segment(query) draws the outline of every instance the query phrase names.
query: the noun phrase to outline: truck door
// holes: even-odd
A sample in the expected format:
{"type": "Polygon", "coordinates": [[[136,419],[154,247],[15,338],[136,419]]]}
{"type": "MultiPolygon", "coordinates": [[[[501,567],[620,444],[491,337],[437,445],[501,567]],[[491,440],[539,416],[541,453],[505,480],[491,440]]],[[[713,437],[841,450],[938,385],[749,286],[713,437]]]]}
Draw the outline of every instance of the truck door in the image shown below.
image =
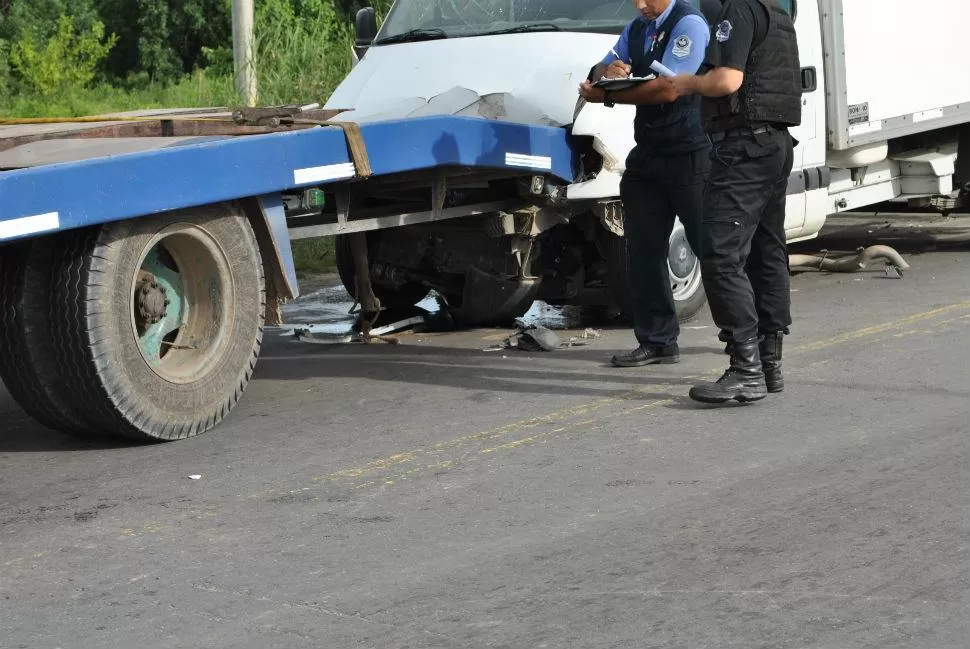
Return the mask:
{"type": "Polygon", "coordinates": [[[789,239],[797,239],[805,233],[807,200],[807,190],[818,187],[821,177],[819,170],[825,163],[825,138],[820,136],[819,126],[824,126],[824,84],[821,45],[821,34],[817,0],[779,0],[780,4],[793,15],[797,33],[801,68],[802,98],[802,119],[800,125],[789,130],[798,143],[794,151],[794,161],[787,200],[786,229],[789,239]]]}

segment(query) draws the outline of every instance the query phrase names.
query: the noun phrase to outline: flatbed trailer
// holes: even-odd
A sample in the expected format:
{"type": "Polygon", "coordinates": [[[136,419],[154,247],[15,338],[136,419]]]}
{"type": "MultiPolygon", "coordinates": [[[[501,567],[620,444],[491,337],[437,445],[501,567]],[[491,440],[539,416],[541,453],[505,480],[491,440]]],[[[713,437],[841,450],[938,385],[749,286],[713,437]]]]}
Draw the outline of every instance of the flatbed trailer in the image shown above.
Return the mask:
{"type": "MultiPolygon", "coordinates": [[[[540,218],[546,187],[572,183],[578,171],[576,150],[566,129],[456,115],[331,125],[335,111],[281,111],[282,121],[255,110],[243,115],[216,110],[131,114],[67,123],[31,123],[0,126],[0,376],[15,399],[39,422],[67,433],[116,435],[150,442],[178,439],[204,433],[225,418],[242,396],[259,356],[264,325],[281,323],[279,305],[300,295],[290,242],[295,238],[342,235],[352,244],[362,232],[479,214],[494,220],[497,237],[513,240],[540,218]],[[412,209],[401,214],[401,199],[412,209]]],[[[350,251],[358,268],[368,268],[365,244],[350,251]]]]}

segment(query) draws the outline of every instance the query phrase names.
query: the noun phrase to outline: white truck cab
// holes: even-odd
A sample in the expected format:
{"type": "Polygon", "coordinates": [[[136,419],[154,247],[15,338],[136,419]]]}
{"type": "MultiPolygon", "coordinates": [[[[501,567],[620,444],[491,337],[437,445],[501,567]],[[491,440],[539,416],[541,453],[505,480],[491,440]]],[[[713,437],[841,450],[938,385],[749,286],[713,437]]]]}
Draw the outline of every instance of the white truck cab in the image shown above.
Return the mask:
{"type": "MultiPolygon", "coordinates": [[[[543,226],[536,228],[532,266],[520,268],[520,276],[536,277],[538,288],[524,297],[523,306],[536,296],[552,303],[597,303],[596,291],[622,306],[627,297],[619,183],[633,140],[634,107],[586,104],[578,99],[578,86],[637,12],[629,0],[396,0],[379,29],[372,8],[358,13],[355,65],[327,102],[327,108],[347,109],[339,118],[359,122],[426,115],[464,115],[560,127],[588,141],[582,175],[572,184],[556,189],[556,201],[543,204],[543,226]],[[572,266],[563,259],[584,258],[572,266]]],[[[957,166],[958,145],[970,146],[970,77],[952,62],[970,60],[970,41],[962,32],[970,21],[970,4],[963,0],[924,0],[918,12],[941,17],[925,58],[908,57],[910,4],[897,0],[779,0],[795,19],[802,70],[802,123],[790,131],[798,143],[788,192],[786,230],[789,242],[815,237],[832,214],[855,214],[866,206],[938,196],[951,197],[970,177],[969,165],[957,166]]],[[[687,319],[704,304],[699,266],[680,228],[671,236],[671,280],[680,314],[687,319]]],[[[411,235],[407,226],[379,233],[375,238],[398,241],[396,261],[401,268],[419,264],[399,252],[411,235]]],[[[473,244],[454,236],[449,243],[454,250],[473,244]]],[[[434,285],[425,274],[424,286],[434,285]]]]}

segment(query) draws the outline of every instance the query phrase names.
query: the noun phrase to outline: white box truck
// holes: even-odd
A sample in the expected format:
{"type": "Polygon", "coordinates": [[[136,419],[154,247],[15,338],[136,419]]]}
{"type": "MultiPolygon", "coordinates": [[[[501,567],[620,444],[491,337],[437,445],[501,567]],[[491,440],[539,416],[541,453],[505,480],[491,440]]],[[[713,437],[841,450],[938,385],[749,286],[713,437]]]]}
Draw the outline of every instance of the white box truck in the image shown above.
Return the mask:
{"type": "MultiPolygon", "coordinates": [[[[372,9],[358,13],[357,63],[325,107],[349,110],[337,118],[361,123],[410,116],[448,114],[558,126],[569,131],[580,168],[573,183],[558,184],[538,174],[532,182],[509,188],[506,198],[527,203],[483,213],[451,211],[452,222],[427,222],[372,233],[373,281],[387,297],[422,294],[427,287],[444,287],[449,276],[455,302],[483,308],[466,310],[500,320],[522,313],[536,297],[554,304],[613,304],[622,307],[628,301],[619,188],[626,156],[633,145],[633,106],[606,107],[578,101],[577,87],[637,12],[628,0],[396,0],[379,30],[372,9]],[[499,309],[489,308],[515,279],[529,285],[518,300],[499,309]],[[501,278],[502,282],[465,282],[463,295],[455,278],[472,272],[501,278]]],[[[916,7],[902,0],[779,0],[795,18],[802,66],[803,116],[801,125],[791,130],[798,143],[789,189],[786,231],[790,242],[814,238],[833,218],[862,216],[858,210],[921,198],[952,205],[970,176],[970,154],[958,157],[970,144],[970,41],[965,32],[970,20],[970,4],[965,0],[925,0],[916,7]],[[916,16],[937,26],[916,43],[911,24],[916,16]]],[[[681,318],[691,317],[704,303],[698,263],[679,226],[671,235],[669,263],[673,291],[681,318]]],[[[477,185],[447,178],[448,192],[474,191],[477,185]]],[[[354,289],[349,254],[342,257],[349,290],[354,289]]],[[[423,179],[429,194],[437,189],[423,179]]]]}

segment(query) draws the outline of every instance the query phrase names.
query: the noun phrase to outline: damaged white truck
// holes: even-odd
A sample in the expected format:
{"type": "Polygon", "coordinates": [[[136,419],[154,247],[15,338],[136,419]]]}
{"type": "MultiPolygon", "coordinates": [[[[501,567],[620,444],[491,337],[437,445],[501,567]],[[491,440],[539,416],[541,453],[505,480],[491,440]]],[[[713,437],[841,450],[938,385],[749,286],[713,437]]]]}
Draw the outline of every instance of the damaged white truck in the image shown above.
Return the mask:
{"type": "MultiPolygon", "coordinates": [[[[280,304],[300,295],[290,240],[337,235],[338,267],[349,292],[374,293],[385,307],[413,305],[434,290],[456,320],[467,324],[508,323],[539,298],[551,304],[589,304],[623,309],[627,296],[619,183],[632,141],[633,108],[578,103],[577,87],[635,13],[630,0],[397,0],[379,30],[371,10],[358,14],[358,63],[322,109],[310,106],[148,112],[51,124],[9,119],[0,128],[0,379],[30,416],[51,428],[78,434],[99,433],[156,441],[186,438],[210,430],[230,413],[248,384],[261,351],[264,324],[281,324],[280,304]]],[[[957,226],[970,175],[970,38],[970,5],[964,0],[924,0],[919,12],[937,19],[928,56],[910,56],[909,4],[899,0],[784,0],[795,17],[802,63],[803,115],[788,192],[787,239],[810,239],[828,224],[849,221],[896,227],[916,220],[914,210],[957,226]]],[[[698,264],[680,229],[674,229],[669,262],[679,314],[686,319],[705,303],[698,264]]]]}
{"type": "MultiPolygon", "coordinates": [[[[633,140],[633,106],[606,107],[577,102],[577,87],[637,12],[629,0],[396,0],[379,30],[372,8],[358,13],[354,69],[330,98],[327,108],[348,110],[335,119],[362,122],[433,115],[458,115],[561,127],[570,132],[578,167],[574,183],[557,185],[541,174],[500,187],[479,176],[465,178],[459,168],[397,188],[394,195],[372,185],[355,188],[345,200],[351,218],[378,197],[396,199],[382,214],[399,214],[405,224],[413,204],[437,203],[459,218],[373,232],[369,235],[374,289],[385,305],[412,304],[434,288],[465,324],[506,323],[525,312],[536,298],[551,304],[599,305],[624,311],[628,300],[619,183],[633,140]]],[[[934,56],[922,65],[893,46],[909,38],[902,1],[780,0],[795,17],[802,65],[803,120],[792,132],[798,143],[789,190],[786,229],[790,243],[815,237],[832,214],[845,213],[858,221],[860,208],[891,201],[947,210],[963,203],[962,184],[970,180],[970,155],[956,172],[958,141],[970,147],[970,74],[956,72],[970,57],[970,41],[959,32],[970,16],[970,4],[956,0],[931,0],[921,11],[948,17],[933,38],[934,56]],[[920,92],[898,92],[900,80],[919,85],[920,92]]],[[[705,303],[698,262],[678,222],[671,236],[668,261],[673,294],[681,320],[692,317],[705,303]]],[[[347,291],[354,293],[352,261],[344,237],[338,237],[338,261],[347,291]]],[[[523,166],[549,161],[521,158],[523,166]]],[[[704,4],[709,23],[717,19],[704,4]]],[[[339,232],[332,228],[304,234],[339,232]]]]}

